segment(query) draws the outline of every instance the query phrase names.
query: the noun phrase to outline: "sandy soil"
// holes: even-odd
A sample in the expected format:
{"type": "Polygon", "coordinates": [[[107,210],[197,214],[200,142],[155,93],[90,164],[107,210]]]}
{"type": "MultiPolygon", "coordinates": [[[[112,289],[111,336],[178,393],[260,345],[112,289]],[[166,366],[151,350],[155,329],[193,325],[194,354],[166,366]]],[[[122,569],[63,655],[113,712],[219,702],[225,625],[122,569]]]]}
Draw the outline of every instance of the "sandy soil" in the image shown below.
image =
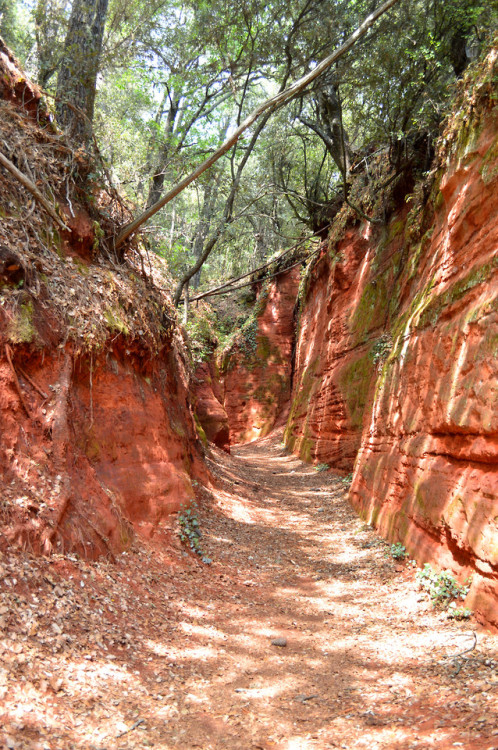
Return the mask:
{"type": "Polygon", "coordinates": [[[393,561],[385,544],[357,518],[346,501],[346,485],[331,472],[320,472],[285,454],[278,435],[235,450],[231,456],[215,451],[210,464],[219,488],[212,492],[199,488],[199,517],[203,553],[213,561],[207,565],[181,548],[174,520],[146,545],[139,543],[115,563],[104,561],[89,564],[70,556],[41,559],[3,547],[0,565],[0,747],[40,750],[115,750],[129,748],[220,748],[302,750],[325,748],[441,748],[498,749],[498,636],[481,631],[473,621],[455,622],[433,609],[428,596],[417,587],[413,566],[393,561]]]}

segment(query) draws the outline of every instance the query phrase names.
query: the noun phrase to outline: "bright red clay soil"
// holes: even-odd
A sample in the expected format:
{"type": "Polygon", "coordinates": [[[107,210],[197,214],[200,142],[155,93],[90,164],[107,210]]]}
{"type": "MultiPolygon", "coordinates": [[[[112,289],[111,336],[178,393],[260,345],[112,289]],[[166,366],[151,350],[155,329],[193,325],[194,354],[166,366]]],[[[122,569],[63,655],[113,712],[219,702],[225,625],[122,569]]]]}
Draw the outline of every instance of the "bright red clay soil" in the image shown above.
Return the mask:
{"type": "Polygon", "coordinates": [[[427,597],[418,590],[411,567],[386,558],[386,545],[356,517],[345,498],[345,485],[333,474],[319,472],[284,453],[279,436],[236,449],[231,457],[217,450],[211,464],[219,486],[210,499],[204,490],[200,493],[202,546],[213,562],[210,567],[185,554],[173,532],[118,557],[118,563],[83,563],[75,557],[36,558],[4,547],[0,563],[0,697],[0,747],[36,750],[113,750],[133,748],[214,748],[305,750],[313,748],[466,748],[476,750],[498,749],[498,637],[479,631],[473,622],[455,623],[433,609],[427,597]],[[473,645],[473,633],[477,634],[477,648],[454,658],[473,645]],[[286,638],[287,646],[271,645],[274,638],[286,638]]]}

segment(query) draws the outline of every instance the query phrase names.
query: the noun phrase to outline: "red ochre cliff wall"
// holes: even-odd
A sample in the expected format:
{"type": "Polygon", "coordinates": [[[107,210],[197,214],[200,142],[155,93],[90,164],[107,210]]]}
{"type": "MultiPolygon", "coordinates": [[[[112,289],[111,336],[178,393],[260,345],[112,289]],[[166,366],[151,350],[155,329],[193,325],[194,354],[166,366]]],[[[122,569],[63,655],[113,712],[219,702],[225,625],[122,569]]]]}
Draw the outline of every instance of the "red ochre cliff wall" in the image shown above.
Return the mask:
{"type": "Polygon", "coordinates": [[[230,449],[230,440],[228,418],[223,402],[223,396],[217,363],[212,359],[201,363],[196,367],[192,382],[190,394],[199,433],[206,444],[208,440],[229,453],[230,449]]]}
{"type": "Polygon", "coordinates": [[[317,261],[307,279],[307,292],[303,299],[299,318],[292,405],[285,433],[288,446],[297,452],[304,460],[330,464],[347,471],[351,471],[360,444],[362,420],[374,371],[372,351],[382,332],[386,317],[386,286],[393,283],[395,272],[391,258],[399,252],[401,237],[386,245],[375,270],[372,265],[376,247],[371,238],[371,227],[347,230],[332,252],[325,252],[317,261]]]}
{"type": "Polygon", "coordinates": [[[12,368],[5,356],[0,356],[0,417],[2,426],[0,452],[0,485],[4,502],[3,535],[14,543],[19,543],[35,551],[75,551],[87,558],[116,553],[129,545],[134,532],[149,537],[161,533],[162,522],[195,496],[190,477],[205,478],[206,472],[200,459],[199,444],[188,402],[188,377],[181,351],[173,344],[155,357],[136,354],[115,346],[99,357],[75,356],[70,349],[36,351],[19,348],[12,351],[12,360],[29,414],[29,419],[20,400],[12,368]]]}
{"type": "MultiPolygon", "coordinates": [[[[365,518],[376,525],[390,540],[402,542],[419,561],[437,561],[438,565],[474,575],[468,605],[498,626],[498,284],[497,161],[496,118],[490,115],[471,133],[465,146],[453,156],[440,182],[439,205],[430,234],[422,244],[409,300],[402,307],[393,328],[393,346],[376,383],[373,404],[369,412],[356,465],[351,500],[365,518]]],[[[405,271],[404,286],[410,284],[405,271]]]]}
{"type": "Polygon", "coordinates": [[[404,543],[411,557],[453,570],[462,580],[471,574],[473,580],[467,603],[483,620],[498,625],[498,187],[497,109],[479,105],[474,90],[441,148],[438,171],[425,193],[415,194],[413,208],[393,218],[385,231],[363,224],[346,232],[314,265],[301,308],[292,404],[286,431],[286,443],[304,458],[354,471],[350,499],[361,515],[391,541],[404,543]]]}
{"type": "Polygon", "coordinates": [[[245,443],[268,434],[279,420],[284,420],[290,396],[292,357],[295,333],[294,312],[300,276],[299,266],[280,275],[260,291],[253,316],[247,322],[229,349],[223,353],[221,365],[223,380],[224,404],[230,428],[230,444],[245,443]]]}

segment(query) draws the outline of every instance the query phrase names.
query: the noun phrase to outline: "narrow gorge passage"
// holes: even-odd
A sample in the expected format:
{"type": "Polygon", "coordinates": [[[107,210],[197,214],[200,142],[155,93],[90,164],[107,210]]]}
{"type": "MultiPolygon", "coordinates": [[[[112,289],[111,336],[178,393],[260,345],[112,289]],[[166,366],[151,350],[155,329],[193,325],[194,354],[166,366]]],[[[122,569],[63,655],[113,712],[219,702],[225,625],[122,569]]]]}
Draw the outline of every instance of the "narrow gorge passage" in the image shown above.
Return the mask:
{"type": "Polygon", "coordinates": [[[213,562],[205,566],[184,551],[172,526],[173,552],[159,540],[122,554],[116,562],[85,563],[74,557],[28,558],[29,574],[20,574],[19,558],[1,558],[9,589],[2,585],[2,597],[15,594],[10,632],[10,659],[4,684],[4,747],[65,749],[185,748],[219,748],[303,750],[314,748],[467,748],[475,750],[498,748],[497,700],[497,637],[477,630],[475,624],[451,622],[433,610],[427,596],[418,591],[410,565],[397,563],[385,553],[389,548],[353,512],[346,499],[346,484],[331,472],[321,472],[285,453],[280,434],[236,449],[231,457],[218,450],[209,460],[218,489],[198,502],[203,551],[213,562]],[[477,631],[477,647],[457,659],[447,658],[471,648],[477,631]],[[30,612],[35,595],[37,621],[30,612]]]}

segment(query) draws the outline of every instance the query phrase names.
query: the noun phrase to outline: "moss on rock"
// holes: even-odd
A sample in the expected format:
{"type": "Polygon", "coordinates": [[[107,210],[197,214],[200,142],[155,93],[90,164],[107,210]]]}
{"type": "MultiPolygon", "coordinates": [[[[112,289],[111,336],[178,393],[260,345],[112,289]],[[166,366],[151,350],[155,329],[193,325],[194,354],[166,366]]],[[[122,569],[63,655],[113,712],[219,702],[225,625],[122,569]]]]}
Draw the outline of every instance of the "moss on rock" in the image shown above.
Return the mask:
{"type": "Polygon", "coordinates": [[[372,354],[372,346],[366,353],[347,364],[342,371],[339,377],[340,388],[346,404],[351,424],[353,428],[358,429],[362,427],[364,413],[367,403],[370,386],[375,373],[375,369],[372,354]]]}

